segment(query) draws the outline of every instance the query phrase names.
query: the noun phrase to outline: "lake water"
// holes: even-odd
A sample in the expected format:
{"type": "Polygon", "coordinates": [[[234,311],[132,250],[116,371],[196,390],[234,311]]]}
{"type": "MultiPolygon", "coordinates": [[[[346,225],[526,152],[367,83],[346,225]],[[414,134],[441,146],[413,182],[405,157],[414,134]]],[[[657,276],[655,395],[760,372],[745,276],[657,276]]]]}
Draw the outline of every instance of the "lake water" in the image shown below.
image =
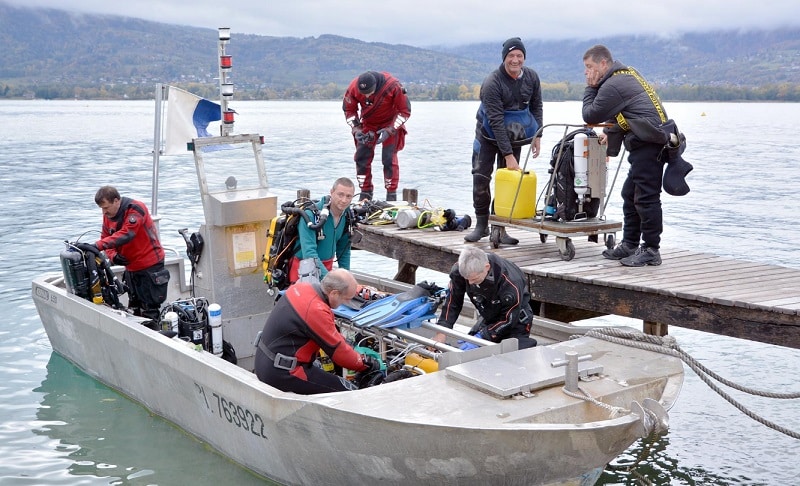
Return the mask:
{"type": "MultiPolygon", "coordinates": [[[[86,233],[90,242],[99,230],[101,215],[92,198],[99,185],[114,184],[124,194],[150,203],[154,103],[114,101],[0,101],[4,129],[0,142],[0,181],[3,197],[0,225],[0,338],[0,484],[174,485],[265,484],[258,478],[122,395],[92,380],[52,351],[30,296],[30,280],[40,273],[58,271],[63,241],[86,233]]],[[[689,139],[685,158],[696,166],[688,178],[692,191],[682,198],[664,195],[664,245],[798,268],[800,155],[796,126],[797,104],[666,103],[666,108],[689,139]]],[[[649,454],[634,470],[654,484],[689,485],[701,484],[744,485],[800,484],[800,441],[756,423],[713,392],[687,367],[686,382],[677,404],[670,413],[671,431],[652,445],[638,443],[609,466],[600,484],[641,484],[628,469],[646,447],[649,454]]],[[[292,199],[297,188],[309,188],[314,196],[325,195],[336,176],[355,176],[352,143],[338,102],[232,102],[238,114],[236,133],[262,133],[269,181],[280,202],[292,199]]],[[[470,163],[476,102],[415,102],[405,151],[400,153],[401,187],[415,188],[430,205],[472,214],[470,163]]],[[[672,327],[670,331],[685,350],[712,370],[742,385],[781,393],[800,391],[800,350],[760,344],[672,327]]],[[[180,250],[186,248],[177,229],[197,230],[203,221],[192,158],[188,155],[162,158],[159,209],[164,245],[180,250]]],[[[759,399],[733,391],[732,396],[758,415],[800,433],[800,401],[759,399]]],[[[545,103],[545,123],[580,123],[580,103],[545,103]]],[[[397,264],[359,251],[353,257],[353,269],[393,275],[397,264]]],[[[620,186],[628,165],[624,161],[606,213],[610,219],[621,220],[620,186]]],[[[545,128],[542,146],[546,154],[563,133],[563,127],[545,128]]],[[[527,161],[542,182],[546,177],[547,157],[527,161]]],[[[445,284],[445,276],[421,269],[417,276],[445,284]]],[[[610,183],[619,160],[611,160],[610,183]]]]}

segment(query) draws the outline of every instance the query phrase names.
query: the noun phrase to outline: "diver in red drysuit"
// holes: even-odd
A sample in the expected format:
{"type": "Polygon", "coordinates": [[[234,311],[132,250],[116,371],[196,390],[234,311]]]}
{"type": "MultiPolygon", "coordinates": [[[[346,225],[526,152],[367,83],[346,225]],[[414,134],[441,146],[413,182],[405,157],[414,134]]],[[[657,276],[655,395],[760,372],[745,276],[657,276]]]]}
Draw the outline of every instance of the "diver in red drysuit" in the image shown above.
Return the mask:
{"type": "Polygon", "coordinates": [[[334,269],[325,276],[321,283],[299,282],[289,287],[278,301],[269,316],[258,341],[255,359],[255,373],[260,380],[281,390],[304,394],[312,394],[355,389],[354,385],[338,375],[327,372],[314,365],[319,349],[323,350],[334,363],[344,368],[358,372],[368,372],[380,369],[380,364],[371,357],[359,354],[348,344],[336,327],[332,309],[354,298],[357,286],[356,281],[348,271],[343,269],[334,269]]]}
{"type": "Polygon", "coordinates": [[[354,159],[356,163],[357,179],[361,192],[359,199],[372,199],[374,189],[372,181],[371,168],[375,150],[377,144],[382,144],[381,157],[387,201],[395,201],[399,180],[399,164],[397,154],[404,147],[407,130],[404,125],[411,114],[410,102],[403,87],[397,79],[387,72],[368,71],[353,79],[345,92],[342,105],[345,117],[355,141],[356,148],[354,159]]]}

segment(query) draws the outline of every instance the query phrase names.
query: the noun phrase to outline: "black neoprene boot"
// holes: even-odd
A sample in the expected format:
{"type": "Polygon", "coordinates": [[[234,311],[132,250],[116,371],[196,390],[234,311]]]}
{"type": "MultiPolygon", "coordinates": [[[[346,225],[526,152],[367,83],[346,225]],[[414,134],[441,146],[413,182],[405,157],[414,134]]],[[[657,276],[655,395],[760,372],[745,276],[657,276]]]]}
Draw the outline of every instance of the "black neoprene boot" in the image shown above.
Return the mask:
{"type": "Polygon", "coordinates": [[[517,245],[520,241],[516,238],[512,237],[508,235],[505,228],[503,228],[502,231],[500,238],[500,243],[508,245],[517,245]]]}
{"type": "Polygon", "coordinates": [[[484,237],[489,236],[489,232],[488,223],[489,215],[483,216],[477,216],[476,219],[477,221],[474,230],[464,237],[465,242],[476,242],[484,237]]]}

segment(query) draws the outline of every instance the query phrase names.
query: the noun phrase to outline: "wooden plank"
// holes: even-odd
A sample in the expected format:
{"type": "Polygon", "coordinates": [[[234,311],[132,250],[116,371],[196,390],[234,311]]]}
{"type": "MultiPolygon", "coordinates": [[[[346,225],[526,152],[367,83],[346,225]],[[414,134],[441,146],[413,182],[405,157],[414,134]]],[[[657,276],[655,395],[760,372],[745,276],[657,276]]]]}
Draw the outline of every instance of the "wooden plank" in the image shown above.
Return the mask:
{"type": "Polygon", "coordinates": [[[742,273],[732,272],[727,271],[715,276],[709,276],[701,280],[699,279],[693,282],[690,280],[683,280],[672,283],[672,290],[677,292],[680,291],[691,293],[713,296],[719,289],[729,285],[734,285],[740,288],[754,288],[757,282],[761,282],[767,284],[777,278],[786,278],[787,275],[793,274],[791,269],[777,269],[773,267],[762,267],[752,269],[742,273]],[[745,281],[740,276],[748,275],[750,279],[745,281]],[[760,277],[758,271],[763,272],[760,277]],[[751,271],[756,273],[747,273],[751,271]]]}
{"type": "Polygon", "coordinates": [[[636,282],[643,288],[659,291],[663,290],[673,295],[682,291],[691,294],[701,294],[700,289],[717,289],[721,286],[737,280],[738,276],[751,271],[756,272],[769,270],[768,268],[755,264],[748,266],[738,266],[738,268],[717,268],[716,272],[704,269],[698,274],[686,273],[676,276],[668,272],[662,274],[660,270],[652,270],[643,277],[642,269],[633,270],[631,275],[619,278],[608,278],[611,283],[625,283],[636,282]]]}
{"type": "Polygon", "coordinates": [[[666,266],[625,267],[620,265],[623,269],[620,276],[617,281],[633,280],[642,278],[655,280],[666,279],[677,281],[683,280],[692,281],[704,280],[708,278],[714,279],[719,277],[721,273],[728,271],[736,272],[755,267],[760,267],[760,265],[752,263],[746,264],[730,264],[718,262],[704,261],[705,262],[687,266],[674,267],[666,266]]]}
{"type": "MultiPolygon", "coordinates": [[[[713,302],[717,303],[721,303],[738,307],[762,308],[784,313],[793,314],[797,312],[796,304],[800,301],[800,286],[788,287],[781,286],[773,288],[765,287],[759,290],[747,290],[732,289],[727,292],[722,292],[713,298],[713,302]],[[774,302],[769,304],[764,304],[765,300],[774,302]]],[[[799,279],[794,283],[800,283],[799,279]]]]}
{"type": "Polygon", "coordinates": [[[690,273],[685,267],[678,268],[662,266],[656,267],[643,267],[639,269],[630,269],[615,262],[617,266],[612,270],[601,272],[595,272],[587,275],[582,273],[576,275],[578,280],[587,283],[594,283],[599,279],[611,284],[636,283],[642,284],[644,282],[656,288],[663,282],[675,282],[683,280],[696,281],[704,275],[714,276],[719,274],[720,270],[716,263],[706,263],[694,266],[690,273]]]}
{"type": "Polygon", "coordinates": [[[797,304],[800,303],[800,295],[792,295],[769,300],[761,300],[754,302],[754,304],[762,306],[779,308],[788,310],[795,309],[797,304]]]}
{"type": "Polygon", "coordinates": [[[703,290],[717,291],[722,288],[733,286],[743,289],[754,288],[761,288],[765,282],[770,282],[775,277],[780,275],[784,277],[789,274],[773,268],[755,265],[750,267],[730,268],[720,269],[716,272],[707,272],[696,275],[692,274],[676,276],[667,275],[661,276],[655,276],[648,282],[648,286],[655,289],[662,288],[668,288],[674,292],[683,290],[693,293],[699,293],[703,290]]]}

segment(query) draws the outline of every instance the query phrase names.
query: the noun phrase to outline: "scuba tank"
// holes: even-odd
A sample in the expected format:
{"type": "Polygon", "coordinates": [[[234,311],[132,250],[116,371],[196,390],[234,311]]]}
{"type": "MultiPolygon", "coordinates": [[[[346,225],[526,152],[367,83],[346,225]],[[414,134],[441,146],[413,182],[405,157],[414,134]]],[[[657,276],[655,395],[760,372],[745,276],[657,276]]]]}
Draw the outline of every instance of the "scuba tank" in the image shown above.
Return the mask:
{"type": "Polygon", "coordinates": [[[285,202],[281,207],[281,214],[272,219],[267,234],[267,247],[262,259],[262,267],[264,271],[264,281],[272,293],[274,289],[283,290],[289,286],[289,266],[291,258],[295,253],[295,247],[298,237],[298,224],[304,224],[309,228],[316,231],[320,231],[328,216],[329,212],[328,205],[324,205],[322,211],[317,208],[316,201],[305,198],[285,202]],[[310,209],[314,215],[313,221],[305,211],[310,209]]]}
{"type": "Polygon", "coordinates": [[[60,259],[66,287],[68,292],[83,298],[89,299],[89,283],[88,272],[84,260],[84,256],[82,252],[65,241],[67,248],[60,253],[60,259]]]}
{"type": "Polygon", "coordinates": [[[75,243],[65,242],[67,248],[59,254],[67,290],[73,294],[97,304],[107,304],[116,309],[124,309],[118,297],[125,292],[123,285],[111,269],[111,263],[105,253],[94,246],[83,243],[75,243]]]}
{"type": "Polygon", "coordinates": [[[583,205],[587,194],[590,190],[588,186],[588,158],[587,135],[584,133],[579,133],[574,136],[573,142],[574,164],[574,189],[577,196],[578,212],[584,213],[583,205]]]}
{"type": "Polygon", "coordinates": [[[424,226],[426,224],[420,221],[420,217],[423,212],[416,208],[399,209],[394,221],[397,226],[402,229],[415,228],[424,226]]]}
{"type": "Polygon", "coordinates": [[[85,253],[85,261],[88,272],[88,278],[90,287],[89,296],[86,298],[96,304],[104,304],[101,282],[100,273],[98,269],[97,258],[93,254],[85,253]]]}

